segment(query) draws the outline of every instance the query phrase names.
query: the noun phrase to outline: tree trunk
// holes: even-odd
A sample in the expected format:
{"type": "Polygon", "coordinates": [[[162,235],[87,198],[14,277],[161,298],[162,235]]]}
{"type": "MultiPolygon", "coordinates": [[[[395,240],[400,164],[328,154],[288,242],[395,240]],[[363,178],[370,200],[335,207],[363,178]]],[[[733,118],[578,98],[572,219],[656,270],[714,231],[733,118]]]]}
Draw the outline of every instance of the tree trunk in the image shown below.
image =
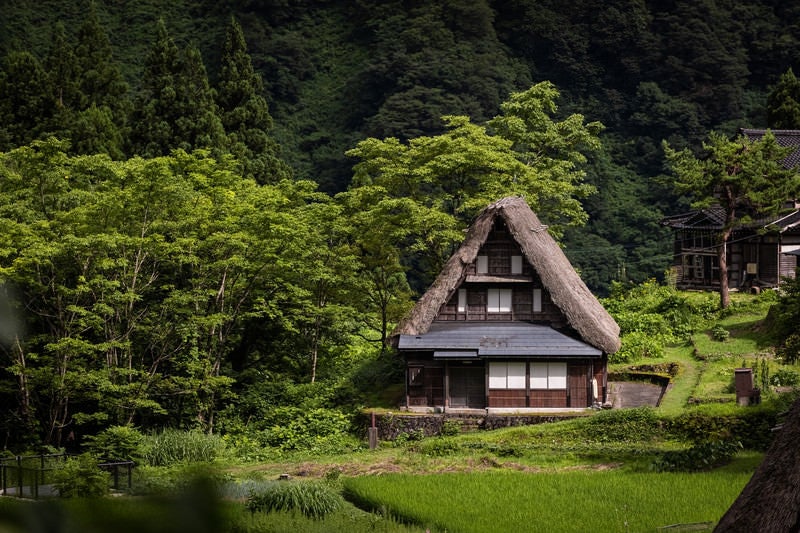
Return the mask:
{"type": "Polygon", "coordinates": [[[718,248],[719,274],[720,288],[720,306],[723,310],[728,307],[730,302],[728,276],[727,253],[727,242],[731,232],[727,230],[721,234],[721,242],[718,248]]]}

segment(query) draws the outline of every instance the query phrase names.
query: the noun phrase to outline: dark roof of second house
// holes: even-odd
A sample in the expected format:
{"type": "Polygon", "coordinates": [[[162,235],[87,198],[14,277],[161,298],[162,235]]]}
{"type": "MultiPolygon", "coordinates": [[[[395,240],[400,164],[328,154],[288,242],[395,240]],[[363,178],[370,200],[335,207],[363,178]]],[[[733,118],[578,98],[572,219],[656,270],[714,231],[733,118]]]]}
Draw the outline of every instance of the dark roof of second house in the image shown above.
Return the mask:
{"type": "Polygon", "coordinates": [[[591,292],[569,262],[562,250],[522,197],[507,197],[488,206],[476,217],[459,249],[452,255],[434,282],[392,334],[395,343],[400,335],[425,335],[430,329],[442,305],[449,300],[464,280],[467,273],[467,266],[474,262],[482,246],[486,241],[497,217],[503,220],[525,257],[535,270],[553,302],[565,316],[570,327],[575,330],[584,342],[607,353],[614,353],[620,349],[619,326],[591,292]]]}
{"type": "MultiPolygon", "coordinates": [[[[725,216],[724,209],[720,206],[716,205],[662,218],[660,224],[677,229],[705,230],[718,231],[724,226],[725,216]]],[[[776,230],[782,233],[791,230],[800,229],[800,210],[795,209],[781,215],[757,218],[741,226],[741,230],[754,230],[769,229],[776,230]]]]}
{"type": "MultiPolygon", "coordinates": [[[[786,147],[793,147],[796,149],[784,159],[783,163],[786,168],[791,168],[800,164],[800,130],[770,130],[776,138],[776,142],[781,146],[786,147]]],[[[741,128],[740,133],[752,141],[757,141],[761,139],[767,130],[763,129],[749,129],[741,128]]]]}

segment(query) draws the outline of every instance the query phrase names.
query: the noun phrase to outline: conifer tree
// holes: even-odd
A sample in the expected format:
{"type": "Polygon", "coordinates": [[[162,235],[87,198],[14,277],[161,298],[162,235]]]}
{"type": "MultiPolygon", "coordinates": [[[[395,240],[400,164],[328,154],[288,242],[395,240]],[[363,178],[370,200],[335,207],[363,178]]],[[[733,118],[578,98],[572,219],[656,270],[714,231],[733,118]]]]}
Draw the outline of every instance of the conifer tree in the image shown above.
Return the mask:
{"type": "Polygon", "coordinates": [[[188,151],[198,148],[211,148],[221,152],[224,139],[224,133],[214,100],[214,94],[209,85],[207,75],[198,50],[190,46],[183,55],[168,32],[163,20],[158,21],[156,39],[146,59],[141,89],[134,108],[131,139],[132,149],[135,154],[150,157],[166,155],[178,147],[188,151]]]}
{"type": "Polygon", "coordinates": [[[781,75],[777,84],[767,97],[767,120],[769,128],[778,129],[796,129],[800,128],[800,83],[790,67],[785,73],[781,75]]]}
{"type": "Polygon", "coordinates": [[[210,87],[206,69],[203,63],[200,51],[194,46],[188,46],[184,51],[181,57],[176,83],[177,111],[181,114],[176,118],[175,127],[175,147],[184,149],[188,151],[199,148],[209,148],[218,154],[223,150],[225,134],[215,100],[215,91],[210,87]]]}
{"type": "Polygon", "coordinates": [[[269,134],[272,124],[267,102],[263,95],[263,83],[259,74],[254,71],[251,58],[247,51],[244,35],[241,27],[236,20],[232,18],[226,32],[219,83],[217,89],[217,101],[227,137],[227,145],[230,152],[238,158],[243,167],[244,175],[255,179],[260,183],[273,183],[290,176],[290,169],[278,156],[279,148],[269,134]]]}
{"type": "Polygon", "coordinates": [[[76,64],[80,78],[80,88],[85,99],[80,109],[88,109],[91,105],[102,106],[107,106],[112,112],[118,124],[122,124],[125,116],[129,111],[128,96],[128,85],[124,80],[118,65],[114,60],[110,41],[99,19],[93,4],[86,20],[78,32],[78,41],[75,52],[76,64]]]}
{"type": "Polygon", "coordinates": [[[50,48],[44,62],[44,67],[47,73],[50,94],[55,103],[53,114],[52,132],[59,137],[70,137],[69,126],[74,121],[74,115],[80,107],[82,98],[77,79],[74,50],[68,40],[64,25],[59,21],[54,28],[50,48]]]}
{"type": "Polygon", "coordinates": [[[49,80],[46,72],[37,58],[28,51],[9,53],[4,59],[0,72],[0,152],[26,144],[48,133],[52,125],[53,114],[56,104],[49,88],[49,80]]]}

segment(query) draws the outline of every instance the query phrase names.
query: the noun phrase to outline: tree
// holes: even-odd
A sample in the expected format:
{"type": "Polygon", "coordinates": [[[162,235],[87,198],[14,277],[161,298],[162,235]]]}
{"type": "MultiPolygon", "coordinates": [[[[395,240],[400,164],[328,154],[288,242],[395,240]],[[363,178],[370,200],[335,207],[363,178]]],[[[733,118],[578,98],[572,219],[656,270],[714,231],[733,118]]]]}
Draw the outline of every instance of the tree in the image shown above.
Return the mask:
{"type": "Polygon", "coordinates": [[[26,144],[49,132],[56,106],[56,97],[49,89],[49,80],[46,72],[36,57],[28,52],[12,52],[4,58],[0,72],[0,150],[6,150],[26,144]]]}
{"type": "Polygon", "coordinates": [[[109,108],[117,128],[123,128],[130,110],[128,87],[114,58],[111,43],[98,17],[94,4],[92,3],[84,23],[80,26],[77,36],[77,44],[75,48],[76,68],[82,95],[84,99],[79,109],[84,110],[92,106],[109,108]]]}
{"type": "Polygon", "coordinates": [[[721,134],[712,132],[702,146],[702,153],[696,157],[688,148],[677,152],[665,142],[664,147],[667,161],[675,177],[674,187],[677,192],[690,194],[694,199],[693,207],[702,208],[719,205],[724,213],[724,219],[717,241],[720,282],[720,304],[723,309],[729,305],[727,256],[726,247],[733,232],[758,216],[778,214],[789,199],[796,198],[800,192],[800,175],[796,168],[785,168],[782,161],[792,149],[779,146],[773,134],[767,131],[761,140],[753,141],[742,135],[732,140],[721,134]]]}
{"type": "Polygon", "coordinates": [[[222,152],[224,141],[224,132],[200,53],[195,47],[189,46],[182,54],[170,36],[163,20],[159,20],[155,40],[146,59],[140,94],[135,106],[131,138],[134,153],[148,157],[167,155],[173,150],[179,148],[189,151],[201,148],[214,149],[216,156],[222,152]]]}
{"type": "Polygon", "coordinates": [[[531,206],[550,226],[551,232],[557,235],[567,226],[583,224],[587,218],[579,201],[594,191],[584,182],[586,155],[600,147],[599,134],[603,126],[596,122],[585,123],[583,115],[573,114],[560,121],[554,119],[558,90],[548,82],[542,82],[525,91],[513,94],[501,107],[502,113],[491,120],[485,126],[472,123],[467,116],[443,116],[447,130],[442,135],[413,138],[405,144],[394,138],[364,140],[346,154],[362,160],[354,166],[354,185],[381,185],[393,198],[407,197],[422,205],[433,208],[457,218],[465,227],[479,209],[504,196],[523,195],[531,206]]]}
{"type": "Polygon", "coordinates": [[[769,127],[775,129],[795,129],[800,128],[800,82],[795,76],[792,69],[790,67],[785,73],[781,75],[778,82],[769,94],[767,98],[767,122],[769,127]]]}
{"type": "Polygon", "coordinates": [[[262,78],[254,70],[240,25],[232,18],[227,29],[222,58],[222,64],[217,88],[216,101],[219,107],[222,123],[226,133],[228,150],[241,162],[245,176],[254,178],[259,183],[276,183],[291,176],[291,170],[278,156],[279,146],[268,134],[273,124],[264,95],[262,78]]]}

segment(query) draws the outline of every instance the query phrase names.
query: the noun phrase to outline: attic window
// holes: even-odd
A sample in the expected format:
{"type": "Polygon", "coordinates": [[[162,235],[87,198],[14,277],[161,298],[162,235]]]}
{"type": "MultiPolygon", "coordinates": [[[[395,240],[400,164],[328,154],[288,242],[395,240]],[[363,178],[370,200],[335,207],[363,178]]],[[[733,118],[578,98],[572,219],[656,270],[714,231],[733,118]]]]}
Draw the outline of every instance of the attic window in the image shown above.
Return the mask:
{"type": "Polygon", "coordinates": [[[522,256],[513,255],[511,258],[511,275],[517,275],[522,274],[523,270],[523,265],[522,256]]]}
{"type": "Polygon", "coordinates": [[[488,274],[488,256],[484,255],[480,255],[482,256],[477,256],[476,263],[476,270],[477,274],[488,274]]]}
{"type": "Polygon", "coordinates": [[[458,290],[457,313],[465,313],[467,308],[467,289],[460,289],[458,290]]]}

